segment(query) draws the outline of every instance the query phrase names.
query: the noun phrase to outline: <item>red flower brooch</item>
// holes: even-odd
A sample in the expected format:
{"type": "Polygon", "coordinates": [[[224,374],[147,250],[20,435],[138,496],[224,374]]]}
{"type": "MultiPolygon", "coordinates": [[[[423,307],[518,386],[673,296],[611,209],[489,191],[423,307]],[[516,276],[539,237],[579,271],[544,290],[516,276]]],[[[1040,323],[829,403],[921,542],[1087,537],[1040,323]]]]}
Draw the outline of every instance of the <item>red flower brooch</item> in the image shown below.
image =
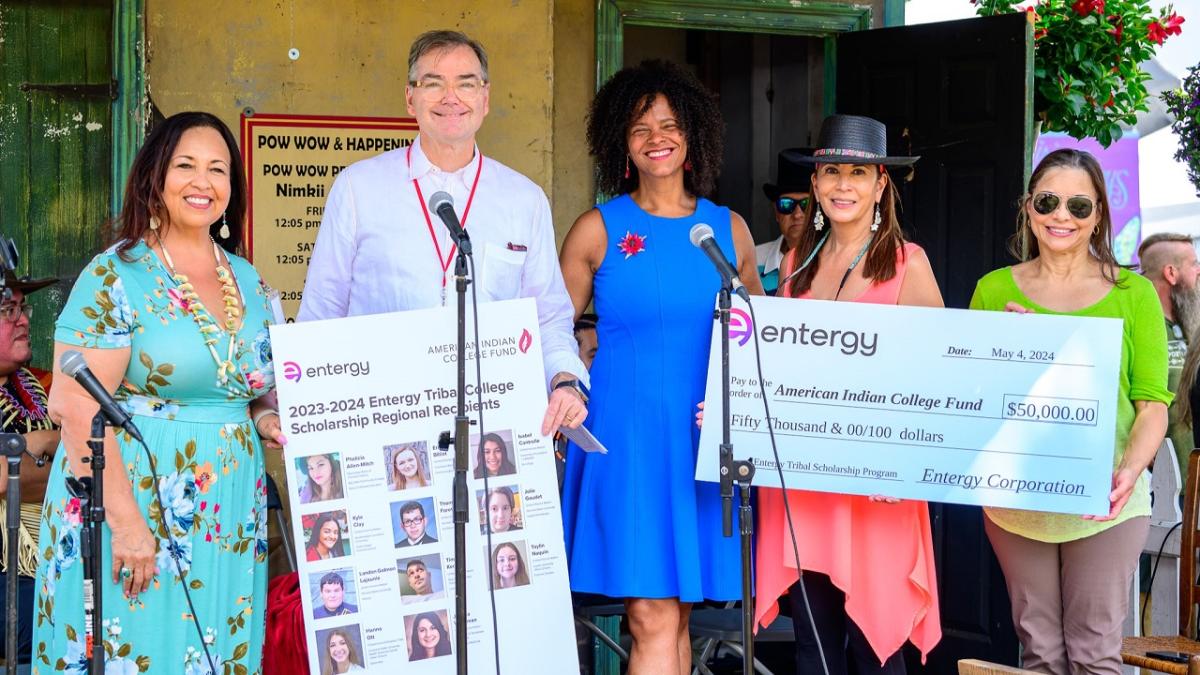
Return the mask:
{"type": "Polygon", "coordinates": [[[645,244],[647,237],[627,231],[625,235],[618,244],[618,249],[625,254],[626,259],[644,251],[647,248],[645,244]]]}

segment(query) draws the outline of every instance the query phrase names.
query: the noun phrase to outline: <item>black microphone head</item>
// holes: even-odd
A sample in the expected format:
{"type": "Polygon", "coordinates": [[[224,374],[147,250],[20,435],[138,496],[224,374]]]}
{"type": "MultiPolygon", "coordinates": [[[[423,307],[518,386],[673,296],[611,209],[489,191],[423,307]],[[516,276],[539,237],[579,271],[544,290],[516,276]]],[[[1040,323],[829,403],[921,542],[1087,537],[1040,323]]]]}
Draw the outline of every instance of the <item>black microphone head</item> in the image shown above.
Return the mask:
{"type": "Polygon", "coordinates": [[[68,350],[61,355],[59,363],[61,371],[69,377],[73,378],[82,370],[87,369],[87,363],[83,355],[78,350],[68,350]]]}
{"type": "Polygon", "coordinates": [[[713,229],[708,225],[704,223],[698,223],[690,229],[689,237],[692,244],[697,247],[700,247],[702,242],[706,239],[712,239],[714,235],[713,229]]]}
{"type": "Polygon", "coordinates": [[[453,199],[451,195],[444,191],[438,191],[430,196],[428,206],[430,211],[437,213],[446,206],[453,208],[453,199]]]}

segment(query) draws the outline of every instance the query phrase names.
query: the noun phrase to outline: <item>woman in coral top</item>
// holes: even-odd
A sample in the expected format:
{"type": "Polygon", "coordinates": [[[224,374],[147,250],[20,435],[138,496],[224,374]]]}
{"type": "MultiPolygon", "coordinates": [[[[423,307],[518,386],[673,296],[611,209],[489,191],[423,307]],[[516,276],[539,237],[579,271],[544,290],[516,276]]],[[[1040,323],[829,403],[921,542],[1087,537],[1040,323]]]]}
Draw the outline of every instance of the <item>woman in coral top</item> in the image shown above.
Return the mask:
{"type": "MultiPolygon", "coordinates": [[[[758,623],[768,625],[778,613],[777,598],[790,594],[796,637],[796,673],[820,673],[822,651],[830,674],[905,673],[900,647],[910,639],[925,655],[940,639],[935,572],[927,504],[920,501],[788,490],[786,496],[799,550],[799,565],[793,549],[782,489],[759,488],[756,591],[758,623]],[[806,594],[813,622],[804,610],[806,594]]],[[[811,224],[784,262],[779,295],[793,298],[940,307],[944,304],[927,257],[920,247],[904,240],[896,215],[896,191],[887,167],[911,165],[915,157],[887,157],[885,125],[870,118],[837,114],[824,120],[813,155],[792,155],[789,159],[814,166],[807,220],[811,224]]]]}

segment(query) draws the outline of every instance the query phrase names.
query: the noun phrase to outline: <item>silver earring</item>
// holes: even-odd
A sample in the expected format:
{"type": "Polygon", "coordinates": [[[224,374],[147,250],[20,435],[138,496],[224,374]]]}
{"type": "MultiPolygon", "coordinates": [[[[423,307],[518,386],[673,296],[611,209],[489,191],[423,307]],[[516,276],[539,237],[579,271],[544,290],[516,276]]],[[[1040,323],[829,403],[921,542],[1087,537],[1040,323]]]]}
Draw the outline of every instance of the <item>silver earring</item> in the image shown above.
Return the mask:
{"type": "Polygon", "coordinates": [[[824,217],[823,213],[819,207],[816,207],[813,219],[813,223],[815,230],[819,232],[823,229],[824,225],[824,217]]]}
{"type": "Polygon", "coordinates": [[[149,227],[153,230],[157,230],[160,226],[160,222],[159,218],[155,215],[151,215],[149,222],[149,227]]]}
{"type": "Polygon", "coordinates": [[[877,231],[881,222],[881,213],[879,204],[877,202],[875,210],[874,217],[871,227],[871,232],[877,231]]]}
{"type": "Polygon", "coordinates": [[[230,239],[230,231],[227,222],[226,215],[224,212],[222,215],[222,223],[221,227],[219,231],[219,236],[223,239],[230,239]]]}

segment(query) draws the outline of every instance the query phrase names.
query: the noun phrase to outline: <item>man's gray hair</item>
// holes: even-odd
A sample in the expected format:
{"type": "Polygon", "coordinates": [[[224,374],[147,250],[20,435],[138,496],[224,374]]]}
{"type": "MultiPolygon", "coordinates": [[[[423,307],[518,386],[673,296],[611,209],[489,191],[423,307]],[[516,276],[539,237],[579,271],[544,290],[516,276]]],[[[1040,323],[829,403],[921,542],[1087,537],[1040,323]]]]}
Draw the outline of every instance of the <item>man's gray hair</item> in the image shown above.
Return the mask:
{"type": "Polygon", "coordinates": [[[416,67],[419,59],[427,54],[460,46],[466,46],[473,50],[480,63],[483,82],[489,82],[487,53],[480,42],[469,37],[462,32],[450,30],[432,30],[421,34],[413,42],[410,48],[408,63],[409,70],[408,79],[410,84],[415,82],[417,77],[416,67]]]}
{"type": "Polygon", "coordinates": [[[1183,243],[1192,246],[1193,242],[1192,237],[1182,234],[1165,232],[1157,233],[1145,238],[1139,246],[1138,253],[1142,274],[1152,279],[1161,277],[1163,268],[1167,265],[1178,265],[1183,263],[1183,259],[1177,249],[1172,253],[1168,253],[1167,249],[1159,250],[1156,245],[1164,242],[1183,243]]]}

